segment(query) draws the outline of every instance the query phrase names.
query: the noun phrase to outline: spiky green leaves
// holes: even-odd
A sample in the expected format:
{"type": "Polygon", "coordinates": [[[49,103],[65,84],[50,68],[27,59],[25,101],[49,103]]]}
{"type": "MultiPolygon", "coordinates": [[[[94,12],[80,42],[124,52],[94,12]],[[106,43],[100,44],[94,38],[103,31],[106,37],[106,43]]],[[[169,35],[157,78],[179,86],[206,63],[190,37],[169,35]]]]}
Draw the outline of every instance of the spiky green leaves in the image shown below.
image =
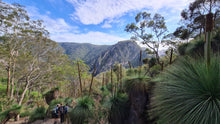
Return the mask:
{"type": "Polygon", "coordinates": [[[136,77],[135,77],[128,79],[125,80],[125,86],[126,92],[130,94],[134,94],[145,93],[147,88],[147,83],[149,82],[150,78],[145,76],[140,77],[140,76],[136,77]]]}
{"type": "Polygon", "coordinates": [[[44,107],[40,107],[36,108],[30,116],[29,121],[30,122],[36,121],[36,120],[40,119],[44,119],[46,116],[46,108],[44,107]]]}
{"type": "Polygon", "coordinates": [[[110,103],[111,105],[111,109],[109,111],[109,121],[112,123],[123,123],[125,119],[126,120],[128,117],[130,108],[129,110],[129,103],[127,94],[121,93],[120,93],[116,95],[111,98],[110,103]]]}
{"type": "Polygon", "coordinates": [[[91,118],[92,118],[93,114],[94,104],[94,102],[92,98],[88,96],[84,96],[86,97],[79,98],[79,99],[75,108],[70,112],[70,116],[72,124],[83,124],[89,121],[87,120],[91,118]]]}
{"type": "Polygon", "coordinates": [[[166,72],[161,76],[160,81],[155,91],[155,98],[153,104],[156,108],[154,109],[158,118],[159,116],[159,122],[165,124],[163,123],[188,124],[220,124],[220,61],[219,57],[213,57],[209,69],[208,69],[204,60],[194,60],[190,58],[186,58],[182,59],[173,66],[166,72]]]}

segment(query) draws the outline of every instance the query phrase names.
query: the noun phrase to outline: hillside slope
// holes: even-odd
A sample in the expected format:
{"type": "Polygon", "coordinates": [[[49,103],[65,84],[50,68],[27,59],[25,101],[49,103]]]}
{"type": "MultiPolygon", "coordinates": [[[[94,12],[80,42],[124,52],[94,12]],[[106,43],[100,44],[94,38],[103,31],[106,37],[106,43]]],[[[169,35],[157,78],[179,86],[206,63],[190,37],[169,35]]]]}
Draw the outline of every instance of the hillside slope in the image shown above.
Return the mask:
{"type": "Polygon", "coordinates": [[[63,47],[65,51],[66,52],[64,53],[68,55],[70,59],[75,60],[80,59],[84,61],[87,65],[91,66],[94,64],[90,62],[92,61],[98,57],[102,52],[106,50],[110,47],[112,46],[108,45],[95,45],[87,43],[76,43],[62,42],[64,43],[59,43],[61,47],[63,47]]]}
{"type": "MultiPolygon", "coordinates": [[[[96,74],[98,74],[104,71],[105,71],[109,70],[111,66],[112,66],[116,63],[121,63],[124,67],[128,67],[128,61],[130,61],[133,67],[134,66],[135,67],[139,65],[139,62],[140,50],[142,50],[142,48],[134,42],[127,40],[129,41],[121,41],[116,44],[111,46],[105,45],[95,45],[89,44],[69,43],[60,43],[60,45],[64,48],[67,55],[69,55],[70,59],[76,60],[77,59],[82,59],[86,64],[90,66],[91,70],[93,69],[95,64],[96,64],[96,74]]],[[[141,58],[145,58],[147,57],[146,53],[142,53],[143,57],[141,58]]]]}

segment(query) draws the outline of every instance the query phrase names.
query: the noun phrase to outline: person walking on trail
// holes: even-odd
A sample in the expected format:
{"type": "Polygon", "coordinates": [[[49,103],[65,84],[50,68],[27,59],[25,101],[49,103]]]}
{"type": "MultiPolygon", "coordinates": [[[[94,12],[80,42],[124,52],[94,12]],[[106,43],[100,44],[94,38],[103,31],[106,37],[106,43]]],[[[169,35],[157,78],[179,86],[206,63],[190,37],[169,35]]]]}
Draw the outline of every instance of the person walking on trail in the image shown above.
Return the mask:
{"type": "Polygon", "coordinates": [[[58,109],[58,110],[60,117],[60,122],[63,123],[64,121],[65,107],[65,105],[64,107],[62,102],[60,106],[58,109]]]}
{"type": "Polygon", "coordinates": [[[60,106],[58,103],[57,105],[54,109],[52,114],[54,114],[55,118],[54,116],[55,119],[54,124],[57,124],[58,122],[59,115],[58,110],[60,106]]]}
{"type": "Polygon", "coordinates": [[[69,124],[70,122],[69,121],[70,119],[68,113],[67,115],[69,107],[67,103],[64,110],[64,115],[65,113],[64,118],[65,124],[69,124]]]}

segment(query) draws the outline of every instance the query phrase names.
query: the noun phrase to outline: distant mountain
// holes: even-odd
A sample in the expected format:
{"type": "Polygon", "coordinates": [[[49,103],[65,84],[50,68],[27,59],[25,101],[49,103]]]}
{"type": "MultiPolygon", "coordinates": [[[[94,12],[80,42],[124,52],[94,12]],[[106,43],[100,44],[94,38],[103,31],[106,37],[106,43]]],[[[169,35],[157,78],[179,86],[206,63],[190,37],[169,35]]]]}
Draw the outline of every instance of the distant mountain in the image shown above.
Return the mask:
{"type": "MultiPolygon", "coordinates": [[[[139,62],[140,50],[142,50],[142,48],[134,42],[130,41],[121,41],[114,45],[94,45],[86,43],[85,44],[75,43],[59,43],[65,50],[66,54],[69,55],[70,59],[77,60],[75,59],[80,59],[84,60],[86,64],[90,66],[91,69],[93,69],[95,64],[96,64],[96,74],[109,70],[111,66],[112,66],[116,63],[121,63],[124,67],[128,67],[128,61],[130,61],[133,67],[134,66],[135,67],[139,65],[139,62]]],[[[147,53],[143,52],[142,57],[142,59],[147,57],[147,53]]]]}
{"type": "Polygon", "coordinates": [[[94,63],[90,63],[95,59],[104,51],[105,51],[110,47],[112,46],[108,45],[95,45],[87,43],[75,43],[65,42],[61,42],[63,43],[59,43],[61,47],[63,47],[65,51],[65,52],[69,57],[70,59],[75,60],[80,59],[84,61],[85,61],[85,63],[91,67],[94,63]]]}

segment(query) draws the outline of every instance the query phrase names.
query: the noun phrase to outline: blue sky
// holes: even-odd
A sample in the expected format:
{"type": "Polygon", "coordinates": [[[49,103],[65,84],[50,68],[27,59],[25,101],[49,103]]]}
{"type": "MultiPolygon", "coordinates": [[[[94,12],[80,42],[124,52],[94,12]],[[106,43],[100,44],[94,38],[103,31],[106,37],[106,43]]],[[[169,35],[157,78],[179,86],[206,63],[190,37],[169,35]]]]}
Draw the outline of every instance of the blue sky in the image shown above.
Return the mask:
{"type": "Polygon", "coordinates": [[[174,31],[178,25],[179,20],[181,19],[180,14],[183,9],[187,7],[192,0],[2,0],[3,2],[10,3],[18,3],[25,6],[28,12],[29,16],[33,19],[39,19],[43,20],[47,30],[50,32],[50,38],[55,41],[60,42],[68,42],[89,43],[101,45],[104,44],[114,44],[119,41],[122,40],[130,39],[131,35],[123,30],[128,23],[134,22],[135,15],[139,12],[146,11],[153,14],[155,13],[159,13],[165,17],[167,26],[170,33],[174,31]]]}

